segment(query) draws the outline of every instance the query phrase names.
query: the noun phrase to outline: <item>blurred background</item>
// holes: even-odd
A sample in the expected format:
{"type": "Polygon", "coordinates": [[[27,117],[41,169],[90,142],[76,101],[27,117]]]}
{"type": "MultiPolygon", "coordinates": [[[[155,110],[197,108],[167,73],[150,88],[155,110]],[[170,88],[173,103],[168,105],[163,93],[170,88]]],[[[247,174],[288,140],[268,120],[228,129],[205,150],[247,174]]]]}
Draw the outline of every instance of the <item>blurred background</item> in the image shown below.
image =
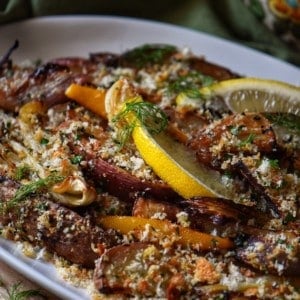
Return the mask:
{"type": "Polygon", "coordinates": [[[300,0],[184,0],[153,0],[149,1],[137,0],[128,0],[124,1],[116,0],[34,0],[0,0],[0,25],[32,17],[55,15],[109,15],[126,16],[161,21],[183,26],[204,32],[243,44],[269,54],[298,66],[300,66],[300,0]]]}

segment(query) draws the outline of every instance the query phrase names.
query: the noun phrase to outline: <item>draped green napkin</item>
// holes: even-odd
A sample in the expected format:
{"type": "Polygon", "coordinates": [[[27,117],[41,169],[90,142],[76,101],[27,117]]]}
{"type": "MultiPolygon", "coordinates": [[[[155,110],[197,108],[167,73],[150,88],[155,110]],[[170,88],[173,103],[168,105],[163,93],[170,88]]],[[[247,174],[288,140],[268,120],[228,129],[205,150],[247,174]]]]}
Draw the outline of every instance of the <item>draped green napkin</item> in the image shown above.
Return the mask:
{"type": "MultiPolygon", "coordinates": [[[[16,21],[23,19],[37,16],[74,14],[113,15],[137,17],[167,22],[191,28],[225,38],[248,46],[267,53],[294,64],[300,67],[300,49],[299,42],[297,47],[289,45],[277,34],[266,26],[262,20],[264,16],[263,6],[265,6],[271,1],[265,0],[187,0],[183,1],[179,0],[153,0],[149,1],[137,0],[54,0],[0,0],[0,24],[16,21]]],[[[296,22],[292,24],[294,32],[300,40],[300,23],[296,22]]],[[[287,5],[294,5],[294,11],[300,6],[299,1],[286,0],[287,5]]],[[[276,22],[283,28],[290,25],[284,15],[281,23],[276,22]]]]}

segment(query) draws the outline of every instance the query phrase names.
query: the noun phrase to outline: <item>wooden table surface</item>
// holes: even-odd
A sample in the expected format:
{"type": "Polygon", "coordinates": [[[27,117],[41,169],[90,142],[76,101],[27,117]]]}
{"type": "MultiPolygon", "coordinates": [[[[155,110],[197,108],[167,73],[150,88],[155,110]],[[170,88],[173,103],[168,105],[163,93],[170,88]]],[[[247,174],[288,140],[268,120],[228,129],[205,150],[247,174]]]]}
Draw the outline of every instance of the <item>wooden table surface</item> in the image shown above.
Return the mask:
{"type": "Polygon", "coordinates": [[[53,295],[44,289],[23,276],[12,269],[4,262],[0,260],[0,279],[2,283],[2,285],[0,288],[0,299],[3,300],[9,299],[7,296],[7,292],[3,286],[4,284],[8,289],[10,288],[15,284],[20,284],[20,291],[23,290],[38,290],[46,297],[33,297],[29,299],[40,299],[55,300],[59,300],[59,298],[58,297],[53,295]]]}

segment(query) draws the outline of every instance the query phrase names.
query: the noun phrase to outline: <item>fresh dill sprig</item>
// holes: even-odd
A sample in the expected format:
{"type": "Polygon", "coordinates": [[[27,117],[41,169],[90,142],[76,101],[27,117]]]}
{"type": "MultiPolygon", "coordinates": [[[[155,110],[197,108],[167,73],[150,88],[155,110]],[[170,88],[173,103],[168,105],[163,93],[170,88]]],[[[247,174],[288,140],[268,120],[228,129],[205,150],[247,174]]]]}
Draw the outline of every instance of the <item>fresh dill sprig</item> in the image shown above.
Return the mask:
{"type": "Polygon", "coordinates": [[[166,114],[157,106],[148,102],[131,102],[126,104],[125,114],[127,109],[128,112],[133,112],[137,118],[146,129],[152,134],[157,134],[164,130],[166,128],[168,121],[166,114]]]}
{"type": "Polygon", "coordinates": [[[124,146],[127,141],[131,135],[135,127],[141,125],[145,127],[151,134],[157,134],[163,131],[166,127],[168,123],[168,119],[166,115],[160,108],[153,104],[145,101],[140,101],[138,97],[136,100],[128,101],[125,104],[124,109],[119,112],[112,120],[113,123],[115,123],[117,129],[117,139],[121,146],[124,146]]]}
{"type": "Polygon", "coordinates": [[[0,287],[1,287],[6,291],[8,298],[6,299],[11,300],[25,300],[29,298],[30,297],[38,296],[43,299],[46,299],[46,297],[41,291],[37,289],[37,290],[32,289],[26,290],[21,290],[22,288],[22,283],[20,282],[14,284],[10,287],[9,287],[3,282],[1,278],[0,279],[0,287]]]}
{"type": "Polygon", "coordinates": [[[38,180],[21,186],[16,192],[13,198],[8,201],[4,203],[1,203],[0,207],[0,211],[5,211],[15,206],[19,203],[25,200],[27,197],[44,189],[46,189],[63,180],[65,176],[58,175],[56,172],[51,174],[47,177],[42,179],[38,179],[38,180]]]}
{"type": "Polygon", "coordinates": [[[29,298],[30,297],[38,296],[44,298],[45,300],[45,296],[38,290],[28,289],[30,290],[21,290],[22,285],[20,281],[19,283],[14,284],[11,288],[6,288],[6,292],[7,292],[9,298],[7,299],[12,300],[25,300],[29,298]]]}
{"type": "Polygon", "coordinates": [[[125,144],[126,144],[134,129],[137,125],[136,121],[129,123],[125,123],[121,128],[116,131],[116,143],[119,144],[120,148],[123,148],[125,144]]]}
{"type": "Polygon", "coordinates": [[[294,132],[299,134],[300,132],[300,117],[290,113],[265,113],[266,118],[275,125],[286,128],[286,129],[294,131],[294,132]]]}

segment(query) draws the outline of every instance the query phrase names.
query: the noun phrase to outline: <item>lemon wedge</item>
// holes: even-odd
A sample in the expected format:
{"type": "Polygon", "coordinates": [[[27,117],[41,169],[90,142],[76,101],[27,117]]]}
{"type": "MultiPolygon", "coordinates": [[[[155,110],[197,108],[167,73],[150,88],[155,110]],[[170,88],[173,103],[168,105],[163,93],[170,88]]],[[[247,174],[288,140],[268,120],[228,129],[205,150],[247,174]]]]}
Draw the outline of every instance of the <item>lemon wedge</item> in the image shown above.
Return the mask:
{"type": "Polygon", "coordinates": [[[215,197],[220,197],[232,199],[235,198],[232,189],[226,187],[222,180],[221,176],[216,172],[208,169],[197,162],[194,154],[189,151],[185,146],[177,142],[163,132],[156,135],[151,135],[142,125],[134,128],[132,136],[135,144],[140,154],[146,162],[160,178],[170,185],[177,193],[186,199],[198,196],[215,197]]]}
{"type": "MultiPolygon", "coordinates": [[[[141,156],[145,161],[161,179],[171,186],[178,194],[185,198],[190,198],[198,196],[219,197],[235,199],[233,191],[224,184],[219,173],[208,169],[197,162],[195,155],[191,152],[183,145],[177,142],[164,132],[157,134],[152,134],[137,118],[132,111],[130,116],[126,118],[126,122],[134,123],[135,125],[132,131],[132,138],[141,156]]],[[[106,94],[105,105],[110,122],[117,114],[122,112],[127,103],[125,99],[131,99],[132,95],[136,95],[131,85],[123,79],[116,82],[106,94]]]]}
{"type": "Polygon", "coordinates": [[[221,97],[223,99],[230,110],[237,113],[248,112],[291,113],[300,116],[300,87],[294,86],[283,82],[271,80],[255,78],[239,78],[237,79],[232,79],[218,82],[206,87],[200,89],[200,93],[207,98],[221,97]]]}

